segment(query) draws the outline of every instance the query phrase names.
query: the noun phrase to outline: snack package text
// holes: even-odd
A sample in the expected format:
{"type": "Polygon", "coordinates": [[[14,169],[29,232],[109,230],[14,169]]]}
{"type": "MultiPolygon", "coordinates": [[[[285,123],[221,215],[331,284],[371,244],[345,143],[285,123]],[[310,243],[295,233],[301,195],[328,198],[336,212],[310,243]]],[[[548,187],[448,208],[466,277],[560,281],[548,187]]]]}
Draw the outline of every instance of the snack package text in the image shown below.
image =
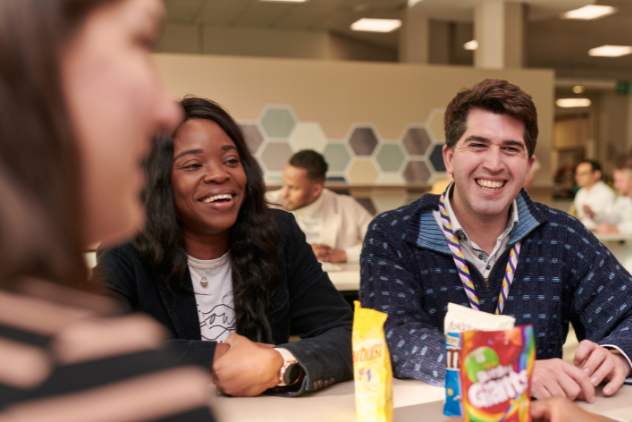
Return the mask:
{"type": "Polygon", "coordinates": [[[392,371],[390,357],[384,334],[383,325],[387,318],[386,314],[370,309],[361,308],[359,301],[354,301],[355,308],[352,341],[357,421],[362,422],[393,422],[392,377],[392,371]]]}

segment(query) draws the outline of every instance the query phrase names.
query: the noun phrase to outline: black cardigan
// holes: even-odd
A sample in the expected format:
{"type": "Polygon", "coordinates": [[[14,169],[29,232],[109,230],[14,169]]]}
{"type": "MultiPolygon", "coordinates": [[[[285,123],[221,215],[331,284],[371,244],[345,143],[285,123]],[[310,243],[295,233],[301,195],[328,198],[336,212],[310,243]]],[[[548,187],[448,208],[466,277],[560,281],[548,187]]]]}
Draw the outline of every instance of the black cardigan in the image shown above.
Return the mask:
{"type": "MultiPolygon", "coordinates": [[[[271,210],[283,236],[280,257],[278,261],[279,287],[273,298],[273,310],[268,316],[274,343],[291,351],[304,369],[306,375],[298,391],[290,394],[294,395],[319,389],[340,381],[351,379],[353,375],[351,348],[352,310],[322,269],[304,235],[291,214],[278,210],[271,210]],[[288,343],[290,320],[302,341],[288,343]]],[[[202,366],[211,370],[216,342],[202,341],[195,299],[190,274],[186,271],[184,282],[189,292],[179,287],[179,282],[172,277],[168,280],[170,289],[165,282],[169,272],[143,260],[134,246],[130,243],[100,254],[92,277],[99,282],[104,283],[109,292],[131,311],[142,311],[154,317],[172,332],[174,339],[169,341],[181,361],[202,366]]]]}

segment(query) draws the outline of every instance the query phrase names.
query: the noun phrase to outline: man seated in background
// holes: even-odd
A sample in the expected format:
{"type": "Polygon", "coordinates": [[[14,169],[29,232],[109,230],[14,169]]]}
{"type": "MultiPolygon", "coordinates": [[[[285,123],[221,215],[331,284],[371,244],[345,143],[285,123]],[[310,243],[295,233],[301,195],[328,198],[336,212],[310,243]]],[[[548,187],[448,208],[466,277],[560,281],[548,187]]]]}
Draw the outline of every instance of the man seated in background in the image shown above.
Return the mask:
{"type": "Polygon", "coordinates": [[[614,183],[614,187],[619,193],[606,217],[597,220],[596,232],[603,234],[632,234],[632,168],[628,167],[616,168],[613,175],[614,183]]]}
{"type": "Polygon", "coordinates": [[[614,191],[601,181],[602,173],[600,164],[596,161],[592,160],[585,160],[576,166],[576,172],[575,177],[577,185],[581,188],[577,193],[575,197],[574,203],[577,214],[577,218],[590,230],[594,230],[597,224],[595,219],[605,218],[609,211],[614,201],[616,195],[614,191]]]}
{"type": "Polygon", "coordinates": [[[293,155],[283,171],[283,189],[267,193],[267,199],[274,205],[282,205],[282,209],[292,213],[306,236],[307,241],[311,246],[319,261],[337,263],[346,262],[358,262],[364,237],[372,217],[365,208],[350,196],[337,194],[323,187],[328,166],[322,155],[312,150],[302,150],[293,155]]]}

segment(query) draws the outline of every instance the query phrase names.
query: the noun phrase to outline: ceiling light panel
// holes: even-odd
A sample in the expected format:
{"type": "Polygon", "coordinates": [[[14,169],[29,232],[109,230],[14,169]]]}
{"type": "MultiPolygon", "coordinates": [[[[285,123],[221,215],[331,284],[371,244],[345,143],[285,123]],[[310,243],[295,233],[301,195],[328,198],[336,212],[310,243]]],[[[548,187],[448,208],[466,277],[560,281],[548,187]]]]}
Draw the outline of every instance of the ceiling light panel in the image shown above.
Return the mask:
{"type": "Polygon", "coordinates": [[[558,107],[565,108],[590,107],[591,103],[590,99],[586,98],[563,98],[555,100],[558,107]]]}
{"type": "Polygon", "coordinates": [[[276,2],[293,3],[302,3],[307,1],[309,0],[260,0],[258,1],[265,2],[276,2]]]}
{"type": "Polygon", "coordinates": [[[386,33],[391,32],[399,28],[402,24],[401,20],[397,19],[376,19],[362,18],[355,22],[351,25],[351,29],[355,31],[375,32],[379,32],[386,33]]]}
{"type": "Polygon", "coordinates": [[[597,19],[616,13],[617,9],[611,6],[599,5],[588,5],[578,9],[572,10],[565,13],[560,16],[564,19],[568,19],[587,20],[597,19]]]}
{"type": "Polygon", "coordinates": [[[630,54],[632,53],[632,46],[622,46],[608,45],[604,45],[604,46],[593,48],[588,51],[589,56],[602,57],[618,57],[630,54]]]}

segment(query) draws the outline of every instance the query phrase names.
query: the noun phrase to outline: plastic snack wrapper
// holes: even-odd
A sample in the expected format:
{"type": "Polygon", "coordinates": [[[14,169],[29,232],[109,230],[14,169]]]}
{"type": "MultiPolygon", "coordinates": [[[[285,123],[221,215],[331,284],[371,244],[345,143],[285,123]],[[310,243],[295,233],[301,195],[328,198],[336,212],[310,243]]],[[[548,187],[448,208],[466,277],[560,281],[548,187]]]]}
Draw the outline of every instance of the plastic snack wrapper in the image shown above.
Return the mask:
{"type": "Polygon", "coordinates": [[[490,332],[476,331],[469,331],[461,334],[462,369],[460,375],[463,397],[462,407],[464,422],[530,422],[530,397],[531,377],[535,360],[535,344],[532,325],[514,328],[510,330],[490,332]]]}
{"type": "Polygon", "coordinates": [[[446,402],[444,408],[444,414],[448,416],[461,416],[462,397],[461,390],[461,385],[459,377],[461,365],[461,346],[460,333],[473,330],[484,331],[493,331],[510,329],[514,327],[515,321],[513,317],[502,315],[495,315],[474,310],[470,308],[451,303],[449,303],[447,313],[444,322],[444,329],[446,336],[446,374],[445,378],[446,398],[446,402]]]}
{"type": "Polygon", "coordinates": [[[356,405],[357,422],[393,422],[393,401],[392,396],[393,382],[390,356],[385,338],[383,326],[387,318],[386,314],[370,309],[362,308],[359,302],[354,301],[355,308],[352,339],[356,405]]]}

